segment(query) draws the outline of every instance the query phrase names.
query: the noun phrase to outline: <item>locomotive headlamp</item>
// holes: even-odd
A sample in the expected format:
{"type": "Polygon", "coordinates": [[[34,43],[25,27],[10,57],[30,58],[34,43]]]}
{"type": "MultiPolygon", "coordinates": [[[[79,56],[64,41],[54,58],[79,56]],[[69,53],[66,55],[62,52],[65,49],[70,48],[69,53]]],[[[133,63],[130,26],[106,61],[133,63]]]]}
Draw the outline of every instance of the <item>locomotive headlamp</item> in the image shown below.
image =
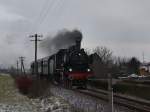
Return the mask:
{"type": "Polygon", "coordinates": [[[88,68],[87,71],[88,72],[92,71],[88,68]]]}
{"type": "Polygon", "coordinates": [[[69,71],[72,72],[72,68],[69,68],[69,71]]]}

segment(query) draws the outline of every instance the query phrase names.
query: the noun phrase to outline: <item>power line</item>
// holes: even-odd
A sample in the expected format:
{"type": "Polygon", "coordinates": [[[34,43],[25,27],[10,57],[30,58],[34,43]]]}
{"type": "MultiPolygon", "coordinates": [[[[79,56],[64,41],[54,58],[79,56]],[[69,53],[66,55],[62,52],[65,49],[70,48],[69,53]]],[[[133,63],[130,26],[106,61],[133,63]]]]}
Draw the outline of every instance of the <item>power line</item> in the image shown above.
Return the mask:
{"type": "MultiPolygon", "coordinates": [[[[40,13],[38,17],[36,20],[34,26],[36,26],[36,27],[34,27],[34,31],[38,30],[38,28],[42,24],[42,22],[45,19],[45,17],[50,9],[53,5],[56,0],[45,0],[45,2],[41,11],[40,11],[40,13]],[[36,28],[36,29],[35,28],[36,28]]],[[[33,29],[32,28],[30,32],[32,33],[33,32],[33,29]]]]}
{"type": "MultiPolygon", "coordinates": [[[[46,19],[48,15],[48,13],[52,12],[51,13],[53,12],[54,13],[56,9],[60,10],[62,7],[64,3],[64,0],[45,0],[45,4],[44,2],[43,7],[39,14],[39,18],[36,19],[34,26],[35,26],[34,29],[31,29],[30,33],[33,33],[33,31],[38,31],[38,29],[40,28],[40,24],[41,26],[42,24],[46,19]],[[59,7],[58,5],[59,3],[59,7]]],[[[52,24],[58,25],[58,22],[54,23],[53,21],[52,24]]],[[[58,16],[57,19],[60,19],[58,16]]]]}
{"type": "Polygon", "coordinates": [[[44,13],[45,10],[48,10],[46,9],[48,4],[49,4],[50,0],[45,0],[45,2],[39,15],[39,19],[38,17],[37,20],[37,21],[41,19],[40,18],[41,18],[43,13],[44,13]]]}
{"type": "Polygon", "coordinates": [[[36,28],[38,29],[38,28],[41,24],[43,20],[44,19],[46,14],[48,13],[49,7],[51,7],[53,5],[54,1],[55,0],[50,0],[52,1],[48,0],[47,4],[45,1],[45,5],[44,5],[42,10],[39,16],[39,17],[36,22],[37,26],[36,28]]]}
{"type": "MultiPolygon", "coordinates": [[[[61,10],[61,12],[67,7],[65,7],[62,9],[63,6],[65,2],[64,0],[60,0],[61,2],[59,2],[59,6],[57,4],[58,8],[57,8],[58,11],[61,10]],[[59,8],[59,9],[58,9],[59,8]]],[[[59,21],[60,19],[62,19],[62,13],[59,13],[59,17],[57,17],[58,21],[59,21]]],[[[56,22],[56,23],[52,22],[51,26],[55,25],[55,26],[58,26],[59,22],[56,22]]],[[[69,2],[69,1],[68,1],[69,2]]],[[[56,20],[56,19],[55,20],[56,20]]]]}
{"type": "MultiPolygon", "coordinates": [[[[62,12],[66,7],[63,7],[66,2],[65,1],[67,0],[59,0],[55,2],[55,6],[52,9],[51,11],[52,11],[52,15],[55,12],[55,15],[58,11],[61,11],[62,12]],[[57,12],[54,11],[57,11],[57,12]],[[58,2],[56,3],[56,2],[58,2]],[[57,4],[57,5],[56,4],[57,4]],[[63,8],[63,9],[62,8],[63,8]]],[[[57,15],[58,17],[57,17],[57,20],[55,19],[55,21],[57,21],[57,22],[53,22],[51,23],[51,26],[55,25],[55,26],[58,26],[59,23],[58,21],[61,19],[62,19],[62,13],[59,12],[59,15],[57,15]]],[[[71,2],[68,0],[67,3],[71,2]]],[[[45,19],[46,19],[46,18],[45,19]]]]}
{"type": "Polygon", "coordinates": [[[31,33],[37,29],[34,29],[38,27],[38,26],[37,22],[38,24],[38,20],[39,22],[40,20],[42,16],[42,15],[46,9],[47,7],[47,6],[51,0],[45,0],[44,4],[43,4],[41,9],[42,9],[40,12],[38,17],[34,22],[31,28],[30,33],[31,33]],[[37,27],[35,27],[36,25],[37,27]],[[34,27],[33,28],[33,26],[34,26],[34,27]]]}
{"type": "Polygon", "coordinates": [[[46,6],[50,0],[45,0],[44,4],[42,5],[42,9],[39,14],[38,17],[37,19],[36,17],[36,19],[32,25],[31,28],[30,33],[31,33],[35,30],[35,26],[40,19],[40,17],[41,17],[44,10],[45,10],[46,6]]]}
{"type": "Polygon", "coordinates": [[[43,15],[43,17],[39,23],[39,26],[44,22],[47,17],[48,13],[48,12],[52,11],[52,10],[54,7],[55,3],[59,1],[60,0],[53,0],[43,15]],[[50,9],[51,9],[51,10],[50,11],[50,9]]]}

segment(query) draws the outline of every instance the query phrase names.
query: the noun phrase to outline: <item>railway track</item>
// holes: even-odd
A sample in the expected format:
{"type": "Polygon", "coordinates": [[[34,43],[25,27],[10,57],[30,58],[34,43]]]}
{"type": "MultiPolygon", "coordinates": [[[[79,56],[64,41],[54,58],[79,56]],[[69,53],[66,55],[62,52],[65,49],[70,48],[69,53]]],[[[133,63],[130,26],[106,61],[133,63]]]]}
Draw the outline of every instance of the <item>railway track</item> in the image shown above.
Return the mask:
{"type": "MultiPolygon", "coordinates": [[[[132,112],[150,112],[150,101],[145,100],[128,96],[120,94],[118,94],[114,93],[113,96],[113,100],[114,104],[126,107],[132,110],[134,111],[132,112]]],[[[91,88],[87,87],[89,88],[82,90],[84,89],[73,89],[73,88],[69,90],[71,90],[77,92],[93,97],[103,100],[108,102],[109,98],[108,100],[108,91],[97,89],[92,88],[90,87],[91,88]]],[[[67,88],[61,86],[62,88],[67,89],[67,88]]]]}
{"type": "MultiPolygon", "coordinates": [[[[112,95],[114,96],[114,104],[115,104],[126,107],[134,111],[139,112],[150,112],[150,103],[149,101],[145,101],[141,99],[137,99],[132,97],[130,97],[123,95],[116,94],[112,95]]],[[[97,89],[88,88],[87,90],[77,90],[78,92],[94,97],[107,101],[108,101],[108,91],[101,90],[97,89]]]]}

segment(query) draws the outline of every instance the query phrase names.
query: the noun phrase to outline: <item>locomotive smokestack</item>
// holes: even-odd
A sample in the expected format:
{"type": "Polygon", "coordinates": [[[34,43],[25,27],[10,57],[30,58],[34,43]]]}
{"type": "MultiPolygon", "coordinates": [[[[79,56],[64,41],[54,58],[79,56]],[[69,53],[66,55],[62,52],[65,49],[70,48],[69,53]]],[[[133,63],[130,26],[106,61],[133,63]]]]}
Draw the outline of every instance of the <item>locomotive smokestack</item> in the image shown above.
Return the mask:
{"type": "Polygon", "coordinates": [[[76,47],[78,51],[81,47],[81,40],[76,40],[76,47]]]}
{"type": "Polygon", "coordinates": [[[76,49],[79,50],[80,50],[81,46],[81,42],[82,36],[81,32],[80,32],[77,30],[74,31],[74,35],[76,38],[76,49]]]}

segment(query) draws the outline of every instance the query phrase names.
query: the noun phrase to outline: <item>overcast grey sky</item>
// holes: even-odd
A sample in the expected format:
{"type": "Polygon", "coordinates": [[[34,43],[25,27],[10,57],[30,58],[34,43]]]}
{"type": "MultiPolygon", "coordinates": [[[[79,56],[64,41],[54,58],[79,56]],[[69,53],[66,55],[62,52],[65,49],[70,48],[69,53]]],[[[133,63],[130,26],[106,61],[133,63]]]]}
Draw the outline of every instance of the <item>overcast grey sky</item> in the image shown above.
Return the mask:
{"type": "Polygon", "coordinates": [[[71,29],[77,28],[83,32],[83,41],[82,46],[88,48],[93,48],[97,46],[105,46],[114,51],[114,55],[123,56],[135,56],[142,60],[142,52],[145,52],[145,61],[150,61],[150,55],[149,51],[150,45],[149,46],[150,38],[150,0],[0,0],[0,31],[1,35],[0,48],[0,64],[13,65],[18,57],[22,55],[26,57],[26,63],[28,63],[33,59],[34,53],[33,44],[29,40],[28,36],[33,33],[37,33],[42,34],[45,36],[50,33],[53,33],[64,28],[71,29]]]}

